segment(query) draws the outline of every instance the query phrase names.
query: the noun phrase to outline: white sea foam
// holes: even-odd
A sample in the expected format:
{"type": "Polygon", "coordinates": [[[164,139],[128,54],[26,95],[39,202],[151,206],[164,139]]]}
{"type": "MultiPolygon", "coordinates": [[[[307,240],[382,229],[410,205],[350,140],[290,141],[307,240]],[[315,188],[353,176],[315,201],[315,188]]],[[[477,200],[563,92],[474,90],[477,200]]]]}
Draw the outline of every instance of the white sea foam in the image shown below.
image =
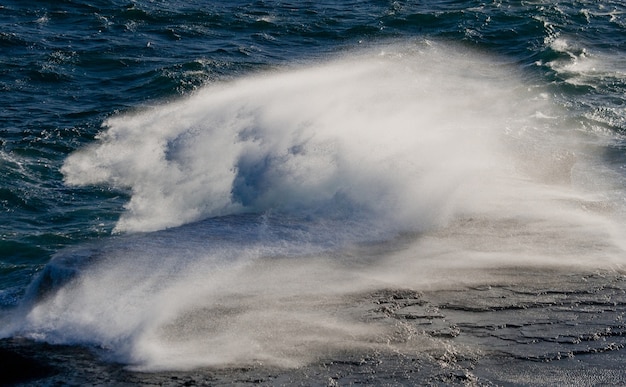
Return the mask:
{"type": "Polygon", "coordinates": [[[178,226],[169,230],[120,236],[96,247],[87,260],[73,258],[85,256],[67,251],[51,262],[41,278],[62,273],[63,281],[42,293],[43,280],[33,286],[40,298],[26,304],[0,334],[23,335],[60,343],[85,343],[106,348],[114,358],[143,370],[176,369],[261,362],[294,367],[341,349],[395,350],[403,345],[425,351],[439,344],[414,332],[394,341],[400,326],[366,319],[367,311],[352,309],[358,294],[388,287],[419,289],[483,282],[489,279],[487,268],[530,265],[592,266],[621,265],[624,254],[621,201],[600,195],[611,191],[610,171],[599,169],[603,164],[544,91],[528,87],[509,68],[488,57],[439,44],[387,46],[306,67],[278,70],[228,83],[212,85],[183,100],[111,118],[96,143],[68,157],[62,171],[71,185],[104,184],[131,188],[132,197],[116,231],[148,231],[178,226]]]}
{"type": "Polygon", "coordinates": [[[558,58],[546,64],[563,77],[566,82],[574,85],[581,86],[594,87],[598,84],[598,80],[602,80],[604,84],[609,80],[614,79],[620,83],[626,76],[626,62],[622,55],[616,55],[610,52],[603,52],[599,50],[590,51],[586,48],[584,43],[577,41],[576,39],[559,36],[554,36],[546,40],[546,45],[556,52],[564,54],[564,57],[558,58]]]}

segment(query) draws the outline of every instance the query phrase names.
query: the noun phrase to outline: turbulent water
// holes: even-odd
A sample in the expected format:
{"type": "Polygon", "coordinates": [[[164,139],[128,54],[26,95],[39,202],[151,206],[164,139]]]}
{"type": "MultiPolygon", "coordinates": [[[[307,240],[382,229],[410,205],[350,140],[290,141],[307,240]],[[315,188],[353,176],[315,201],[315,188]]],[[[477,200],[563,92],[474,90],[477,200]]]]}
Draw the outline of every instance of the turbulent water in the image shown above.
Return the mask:
{"type": "MultiPolygon", "coordinates": [[[[490,285],[532,287],[537,295],[535,275],[516,277],[500,271],[551,272],[555,294],[597,294],[589,289],[625,289],[620,279],[626,254],[626,6],[617,1],[434,2],[426,5],[399,1],[320,2],[240,1],[5,1],[0,6],[0,88],[3,98],[0,121],[0,337],[96,349],[100,359],[143,371],[175,370],[265,364],[285,370],[348,353],[431,353],[441,351],[471,357],[496,345],[468,340],[454,349],[438,334],[396,323],[399,308],[427,303],[418,292],[433,292],[441,307],[455,303],[444,292],[490,285]],[[403,290],[391,310],[393,323],[380,316],[381,292],[403,290]],[[609,273],[604,281],[563,282],[570,272],[609,273]]],[[[608,330],[619,331],[624,302],[615,295],[596,295],[613,308],[608,330]]],[[[622,350],[621,342],[599,351],[597,345],[569,351],[571,355],[622,350]]],[[[405,318],[440,321],[435,306],[405,318]]],[[[522,360],[545,359],[546,354],[524,354],[520,340],[519,347],[506,350],[522,360]]],[[[520,295],[495,321],[529,305],[520,295]]],[[[451,322],[443,336],[454,338],[464,330],[451,322]]],[[[520,312],[517,317],[532,325],[536,320],[520,312]]],[[[460,303],[472,310],[471,297],[460,303]]]]}

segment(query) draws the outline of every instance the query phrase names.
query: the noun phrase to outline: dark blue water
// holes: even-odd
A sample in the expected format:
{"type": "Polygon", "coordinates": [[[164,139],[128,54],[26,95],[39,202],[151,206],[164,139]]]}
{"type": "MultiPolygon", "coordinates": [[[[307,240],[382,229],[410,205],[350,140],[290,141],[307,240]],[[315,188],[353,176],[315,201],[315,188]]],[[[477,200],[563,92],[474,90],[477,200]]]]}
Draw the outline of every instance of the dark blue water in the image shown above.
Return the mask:
{"type": "MultiPolygon", "coordinates": [[[[22,336],[58,343],[85,344],[110,348],[118,361],[149,367],[183,367],[250,360],[245,344],[234,339],[235,328],[206,328],[220,337],[200,340],[219,349],[232,347],[227,356],[201,352],[178,360],[146,345],[169,338],[178,352],[185,353],[194,337],[189,327],[180,337],[171,332],[189,310],[203,310],[230,297],[300,295],[318,287],[337,295],[390,283],[417,288],[433,279],[406,276],[424,265],[449,277],[451,267],[554,264],[622,267],[626,148],[626,6],[620,1],[429,2],[377,1],[318,2],[244,1],[3,1],[0,6],[0,310],[7,315],[3,337],[22,336]],[[268,258],[294,258],[314,274],[302,274],[290,263],[255,263],[268,258]],[[411,235],[410,251],[398,259],[394,252],[411,235]],[[366,282],[380,266],[390,272],[366,282]],[[336,260],[351,263],[336,269],[336,260]]],[[[267,314],[254,310],[233,324],[241,330],[267,314]]],[[[268,346],[266,358],[280,362],[287,350],[268,346]]],[[[204,330],[197,312],[184,324],[204,330]]],[[[276,321],[267,318],[264,335],[276,321]]]]}

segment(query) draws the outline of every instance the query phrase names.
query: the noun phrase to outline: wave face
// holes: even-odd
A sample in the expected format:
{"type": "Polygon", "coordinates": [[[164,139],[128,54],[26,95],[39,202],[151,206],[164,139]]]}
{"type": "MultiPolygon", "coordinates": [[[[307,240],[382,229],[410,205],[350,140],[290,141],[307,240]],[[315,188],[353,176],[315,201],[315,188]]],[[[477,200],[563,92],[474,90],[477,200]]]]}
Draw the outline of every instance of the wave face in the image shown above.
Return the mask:
{"type": "MultiPolygon", "coordinates": [[[[101,185],[131,189],[131,197],[114,230],[120,235],[100,244],[59,252],[33,284],[23,304],[6,322],[2,337],[22,335],[55,343],[86,344],[106,349],[107,356],[141,370],[172,369],[261,363],[292,367],[347,349],[396,350],[405,344],[395,338],[401,326],[374,321],[355,306],[360,294],[390,287],[420,289],[478,283],[490,275],[486,268],[556,265],[601,267],[618,263],[624,254],[621,199],[610,196],[620,179],[603,164],[596,137],[575,134],[572,124],[541,88],[531,84],[498,59],[446,44],[425,41],[378,46],[331,60],[272,71],[203,88],[187,98],[108,119],[96,142],[70,155],[61,169],[68,185],[101,185]]],[[[427,351],[442,344],[416,335],[412,347],[427,351]]]]}

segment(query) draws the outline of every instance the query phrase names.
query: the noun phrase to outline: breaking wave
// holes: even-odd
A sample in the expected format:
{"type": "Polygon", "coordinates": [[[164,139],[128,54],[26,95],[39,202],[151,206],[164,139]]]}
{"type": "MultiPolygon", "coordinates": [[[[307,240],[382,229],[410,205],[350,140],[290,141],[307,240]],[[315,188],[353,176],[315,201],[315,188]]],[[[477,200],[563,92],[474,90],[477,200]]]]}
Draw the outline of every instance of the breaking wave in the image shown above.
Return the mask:
{"type": "Polygon", "coordinates": [[[620,265],[624,250],[621,199],[598,194],[612,191],[611,171],[603,168],[596,141],[575,128],[542,88],[530,84],[503,62],[456,46],[423,42],[381,46],[326,61],[270,71],[230,82],[209,85],[185,99],[110,118],[95,143],[69,156],[62,169],[68,185],[100,184],[130,189],[130,200],[115,229],[120,234],[105,242],[60,252],[33,283],[22,307],[4,323],[0,336],[24,336],[55,343],[86,344],[105,349],[115,360],[143,370],[186,369],[200,366],[263,363],[291,367],[343,350],[370,348],[392,351],[412,339],[411,350],[442,346],[410,332],[398,339],[399,326],[368,320],[362,295],[388,288],[424,289],[482,282],[490,274],[484,269],[520,265],[620,265]]]}

